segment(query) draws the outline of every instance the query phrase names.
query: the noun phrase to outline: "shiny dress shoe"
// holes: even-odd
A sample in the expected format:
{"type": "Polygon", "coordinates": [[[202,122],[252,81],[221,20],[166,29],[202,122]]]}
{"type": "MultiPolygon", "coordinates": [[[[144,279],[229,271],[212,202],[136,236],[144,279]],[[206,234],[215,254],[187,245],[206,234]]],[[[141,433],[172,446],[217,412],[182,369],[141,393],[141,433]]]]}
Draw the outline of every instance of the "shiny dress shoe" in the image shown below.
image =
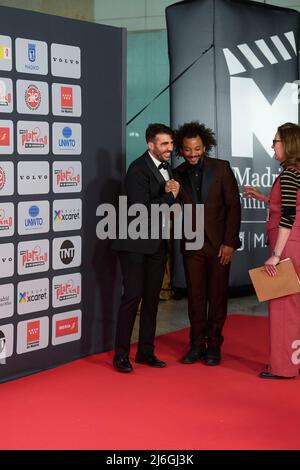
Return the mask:
{"type": "Polygon", "coordinates": [[[204,358],[204,362],[206,365],[213,366],[219,365],[221,360],[221,351],[220,346],[214,345],[210,346],[208,346],[206,354],[204,358]]]}
{"type": "Polygon", "coordinates": [[[202,347],[197,347],[199,348],[193,347],[191,347],[189,351],[182,357],[182,363],[187,364],[192,364],[204,358],[206,354],[206,347],[204,346],[202,347]]]}
{"type": "Polygon", "coordinates": [[[121,356],[115,355],[113,359],[113,364],[115,369],[120,372],[127,373],[132,372],[133,369],[131,364],[127,356],[121,356]]]}
{"type": "Polygon", "coordinates": [[[143,355],[139,353],[137,353],[135,358],[135,362],[141,364],[147,365],[151,367],[158,368],[162,368],[166,367],[166,363],[160,360],[154,355],[143,355]]]}
{"type": "Polygon", "coordinates": [[[262,371],[258,376],[261,378],[277,380],[278,379],[291,379],[296,378],[293,376],[283,376],[272,374],[271,372],[267,371],[262,371]]]}

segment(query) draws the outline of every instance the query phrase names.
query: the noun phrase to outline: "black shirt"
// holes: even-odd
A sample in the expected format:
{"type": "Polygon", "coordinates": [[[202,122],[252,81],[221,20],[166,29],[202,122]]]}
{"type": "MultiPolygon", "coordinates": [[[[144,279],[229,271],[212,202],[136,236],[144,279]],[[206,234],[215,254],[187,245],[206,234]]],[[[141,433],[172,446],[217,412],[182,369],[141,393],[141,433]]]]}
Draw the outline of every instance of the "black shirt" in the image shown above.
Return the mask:
{"type": "Polygon", "coordinates": [[[196,202],[200,204],[201,202],[202,177],[203,167],[203,160],[200,160],[197,164],[193,165],[189,164],[188,161],[186,162],[188,175],[192,186],[193,192],[197,198],[196,202]]]}

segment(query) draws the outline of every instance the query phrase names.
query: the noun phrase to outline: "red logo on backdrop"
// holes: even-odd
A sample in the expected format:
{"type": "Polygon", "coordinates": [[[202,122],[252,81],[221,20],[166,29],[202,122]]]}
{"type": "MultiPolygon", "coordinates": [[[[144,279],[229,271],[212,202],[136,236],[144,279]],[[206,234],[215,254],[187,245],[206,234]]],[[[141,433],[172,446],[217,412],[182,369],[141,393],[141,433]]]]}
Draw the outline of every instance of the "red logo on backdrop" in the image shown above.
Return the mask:
{"type": "Polygon", "coordinates": [[[0,146],[9,146],[10,144],[10,129],[7,127],[0,127],[0,146]]]}
{"type": "Polygon", "coordinates": [[[56,337],[60,337],[72,334],[78,333],[78,317],[72,317],[67,319],[59,320],[56,323],[56,337]]]}
{"type": "Polygon", "coordinates": [[[41,95],[40,91],[37,86],[33,85],[29,85],[25,92],[25,99],[27,107],[31,110],[36,110],[39,106],[41,102],[41,95]]]}
{"type": "Polygon", "coordinates": [[[2,190],[5,184],[6,179],[5,178],[5,174],[4,170],[0,167],[0,190],[2,190]]]}
{"type": "Polygon", "coordinates": [[[62,112],[71,113],[73,112],[73,91],[72,87],[61,87],[61,108],[62,112]]]}
{"type": "Polygon", "coordinates": [[[7,217],[5,214],[5,211],[2,209],[0,209],[0,231],[2,230],[6,230],[12,227],[12,217],[10,216],[7,217]]]}
{"type": "Polygon", "coordinates": [[[40,321],[31,321],[27,323],[27,348],[30,348],[38,345],[40,340],[40,321]]]}

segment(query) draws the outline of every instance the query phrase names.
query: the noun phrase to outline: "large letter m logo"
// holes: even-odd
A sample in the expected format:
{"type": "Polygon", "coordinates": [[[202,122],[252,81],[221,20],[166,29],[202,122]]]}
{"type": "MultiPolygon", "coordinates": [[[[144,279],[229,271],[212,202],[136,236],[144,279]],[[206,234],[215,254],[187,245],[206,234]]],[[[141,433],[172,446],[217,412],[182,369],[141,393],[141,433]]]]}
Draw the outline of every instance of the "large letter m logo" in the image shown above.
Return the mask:
{"type": "Polygon", "coordinates": [[[298,100],[294,98],[298,96],[297,91],[299,86],[295,83],[285,83],[271,105],[260,89],[252,78],[230,77],[231,122],[231,131],[232,157],[240,157],[253,158],[253,137],[255,136],[272,159],[274,152],[271,145],[278,126],[286,122],[298,123],[298,100]]]}

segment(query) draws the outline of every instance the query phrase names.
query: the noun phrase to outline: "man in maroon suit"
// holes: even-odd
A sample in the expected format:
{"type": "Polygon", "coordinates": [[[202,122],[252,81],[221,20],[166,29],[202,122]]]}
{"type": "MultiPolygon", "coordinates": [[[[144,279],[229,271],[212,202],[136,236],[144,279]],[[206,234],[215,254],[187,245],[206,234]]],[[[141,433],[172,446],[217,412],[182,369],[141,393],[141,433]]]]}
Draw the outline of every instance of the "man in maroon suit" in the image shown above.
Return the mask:
{"type": "Polygon", "coordinates": [[[190,348],[181,361],[186,364],[191,364],[202,358],[207,365],[219,365],[221,358],[221,347],[223,340],[222,331],[227,314],[228,287],[230,266],[234,250],[240,246],[239,234],[241,214],[240,198],[237,183],[228,161],[214,159],[207,156],[212,148],[216,143],[213,131],[196,121],[183,124],[177,131],[175,141],[178,154],[184,157],[185,161],[174,170],[174,177],[180,182],[180,201],[185,204],[204,204],[204,246],[199,250],[187,250],[183,242],[183,259],[187,285],[189,318],[191,326],[190,331],[190,348]]]}

